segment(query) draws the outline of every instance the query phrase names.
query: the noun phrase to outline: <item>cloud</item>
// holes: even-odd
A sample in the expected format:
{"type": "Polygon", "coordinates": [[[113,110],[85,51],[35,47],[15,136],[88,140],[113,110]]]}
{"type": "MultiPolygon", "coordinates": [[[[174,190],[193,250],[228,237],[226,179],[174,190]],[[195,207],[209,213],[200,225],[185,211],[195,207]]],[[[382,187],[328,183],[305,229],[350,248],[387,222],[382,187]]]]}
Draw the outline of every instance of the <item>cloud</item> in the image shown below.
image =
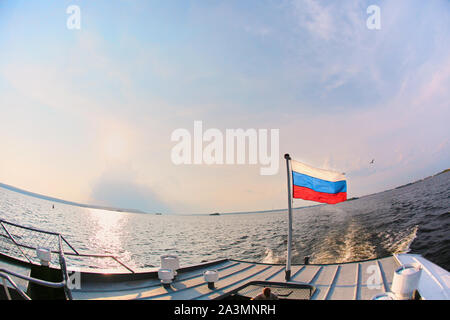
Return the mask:
{"type": "Polygon", "coordinates": [[[132,171],[121,168],[116,168],[105,172],[94,182],[90,196],[92,203],[119,208],[132,209],[138,209],[149,213],[162,212],[166,213],[171,212],[170,208],[151,187],[136,181],[135,175],[132,171]]]}
{"type": "Polygon", "coordinates": [[[322,6],[318,1],[310,0],[303,0],[299,1],[294,1],[293,4],[294,7],[298,16],[300,26],[304,27],[311,33],[322,39],[327,40],[331,40],[334,36],[334,31],[335,27],[332,13],[333,10],[328,6],[322,6]]]}
{"type": "Polygon", "coordinates": [[[104,16],[103,4],[92,4],[92,10],[85,10],[96,24],[85,24],[79,33],[36,33],[31,41],[33,27],[22,17],[24,32],[17,34],[13,28],[3,28],[1,32],[11,39],[0,54],[0,127],[2,152],[0,174],[5,181],[37,192],[81,202],[92,202],[150,210],[182,212],[205,212],[262,209],[285,206],[285,171],[281,168],[277,176],[263,178],[258,174],[259,166],[175,166],[170,162],[171,132],[178,128],[192,129],[193,120],[202,120],[207,128],[280,128],[280,156],[285,152],[312,165],[345,171],[351,179],[350,192],[358,195],[382,190],[423,174],[431,174],[435,167],[449,159],[448,107],[450,79],[448,2],[379,1],[382,11],[382,30],[370,31],[366,27],[368,1],[331,1],[287,0],[287,1],[195,3],[186,12],[175,15],[171,9],[158,11],[158,16],[143,3],[139,3],[139,19],[135,19],[127,4],[120,4],[120,10],[109,9],[104,16]],[[371,158],[375,158],[375,166],[368,166],[371,158]],[[117,21],[113,29],[110,21],[117,21]]]}

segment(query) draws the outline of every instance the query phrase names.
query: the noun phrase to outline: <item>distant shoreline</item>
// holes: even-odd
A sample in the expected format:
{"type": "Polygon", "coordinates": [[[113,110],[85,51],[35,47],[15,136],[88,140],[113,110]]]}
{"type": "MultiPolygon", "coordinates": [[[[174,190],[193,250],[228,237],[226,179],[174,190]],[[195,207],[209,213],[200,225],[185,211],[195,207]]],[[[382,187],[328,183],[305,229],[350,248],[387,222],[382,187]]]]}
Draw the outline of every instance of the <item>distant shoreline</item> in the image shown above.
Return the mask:
{"type": "Polygon", "coordinates": [[[28,191],[6,184],[0,183],[0,187],[8,190],[26,195],[34,197],[53,202],[69,205],[87,208],[104,210],[120,212],[141,213],[147,213],[141,210],[133,209],[117,208],[104,206],[84,204],[79,203],[60,199],[35,193],[28,191]]]}
{"type": "MultiPolygon", "coordinates": [[[[136,209],[117,208],[104,206],[84,204],[79,203],[60,199],[35,193],[28,191],[9,185],[0,182],[0,187],[11,191],[16,192],[30,196],[53,202],[86,208],[97,209],[120,212],[124,212],[146,214],[163,215],[159,212],[151,213],[136,209]]],[[[238,214],[261,213],[275,212],[287,210],[285,207],[281,209],[264,210],[252,211],[243,211],[223,213],[217,214],[219,213],[207,214],[209,213],[201,214],[197,214],[193,213],[189,214],[169,214],[172,215],[201,216],[211,215],[227,215],[238,214]]],[[[445,170],[430,176],[402,185],[389,189],[375,193],[373,194],[384,192],[395,189],[403,188],[432,177],[449,172],[450,172],[450,169],[445,169],[445,170]]],[[[316,206],[323,205],[324,204],[316,204],[314,205],[292,208],[297,209],[308,208],[316,206]]],[[[347,200],[348,201],[355,200],[369,195],[358,197],[353,197],[347,200]]]]}

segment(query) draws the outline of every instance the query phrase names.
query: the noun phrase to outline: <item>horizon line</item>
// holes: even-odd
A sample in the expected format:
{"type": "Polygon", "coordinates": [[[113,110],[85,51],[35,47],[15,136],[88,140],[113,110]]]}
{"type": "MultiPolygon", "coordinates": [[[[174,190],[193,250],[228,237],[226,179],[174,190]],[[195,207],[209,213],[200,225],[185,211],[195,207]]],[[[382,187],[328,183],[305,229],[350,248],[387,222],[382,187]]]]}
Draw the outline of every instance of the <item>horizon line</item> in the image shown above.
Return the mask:
{"type": "MultiPolygon", "coordinates": [[[[152,213],[138,209],[127,208],[106,206],[90,204],[85,204],[62,199],[33,192],[0,182],[0,187],[8,190],[26,195],[41,199],[79,207],[111,211],[132,213],[145,214],[163,214],[158,211],[152,213]]],[[[347,201],[355,200],[364,197],[380,193],[410,185],[423,180],[429,178],[448,172],[450,172],[450,168],[447,168],[433,175],[428,176],[421,179],[378,192],[351,198],[346,200],[347,201]]],[[[287,208],[283,208],[279,209],[274,209],[250,211],[236,211],[221,213],[218,214],[225,215],[251,213],[258,213],[273,212],[287,210],[287,208]]],[[[163,215],[210,215],[211,213],[173,213],[167,214],[167,213],[163,215]]],[[[299,209],[317,206],[326,204],[314,204],[312,205],[308,205],[292,208],[295,209],[299,209]]],[[[211,212],[216,213],[218,212],[211,212]]]]}

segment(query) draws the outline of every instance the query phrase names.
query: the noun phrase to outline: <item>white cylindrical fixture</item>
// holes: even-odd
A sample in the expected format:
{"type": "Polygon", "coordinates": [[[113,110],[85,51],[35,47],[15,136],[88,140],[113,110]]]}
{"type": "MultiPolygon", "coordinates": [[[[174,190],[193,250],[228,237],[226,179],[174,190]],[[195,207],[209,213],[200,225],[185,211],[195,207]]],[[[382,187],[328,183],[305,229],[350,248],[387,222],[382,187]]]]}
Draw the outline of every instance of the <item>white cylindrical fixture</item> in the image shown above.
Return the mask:
{"type": "Polygon", "coordinates": [[[172,281],[174,277],[174,275],[173,270],[169,269],[162,269],[162,268],[158,270],[158,277],[161,281],[161,283],[166,284],[170,284],[172,281]]]}
{"type": "Polygon", "coordinates": [[[51,253],[50,249],[44,248],[36,248],[36,252],[37,256],[40,261],[41,265],[45,266],[49,266],[49,264],[51,261],[51,253]]]}
{"type": "Polygon", "coordinates": [[[218,281],[219,279],[219,274],[217,270],[208,270],[204,272],[203,277],[204,275],[204,280],[208,283],[208,287],[210,288],[214,288],[214,283],[218,281]]]}
{"type": "Polygon", "coordinates": [[[414,291],[418,289],[419,282],[422,271],[420,267],[417,267],[413,265],[403,265],[395,271],[392,284],[391,291],[395,294],[397,299],[411,299],[413,295],[414,291]]]}
{"type": "Polygon", "coordinates": [[[217,270],[208,270],[204,272],[204,280],[207,282],[217,282],[219,279],[219,272],[218,274],[217,270]]]}
{"type": "Polygon", "coordinates": [[[164,269],[169,269],[173,270],[174,275],[176,275],[178,273],[176,272],[179,268],[179,261],[178,256],[174,255],[164,255],[160,257],[161,259],[161,268],[164,269]]]}
{"type": "Polygon", "coordinates": [[[372,299],[373,300],[396,300],[396,295],[391,292],[388,292],[380,294],[374,296],[372,299]]]}

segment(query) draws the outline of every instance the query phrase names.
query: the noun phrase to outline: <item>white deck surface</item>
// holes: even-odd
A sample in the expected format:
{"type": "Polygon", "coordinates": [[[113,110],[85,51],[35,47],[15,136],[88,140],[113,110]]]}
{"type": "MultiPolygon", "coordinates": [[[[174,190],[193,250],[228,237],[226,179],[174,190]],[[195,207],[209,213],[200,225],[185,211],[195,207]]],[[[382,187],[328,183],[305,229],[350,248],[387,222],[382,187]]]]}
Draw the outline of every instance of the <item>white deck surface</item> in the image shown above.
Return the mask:
{"type": "MultiPolygon", "coordinates": [[[[254,263],[231,260],[225,260],[213,265],[186,272],[181,269],[177,277],[170,287],[163,287],[155,275],[145,280],[110,282],[83,281],[82,277],[81,289],[72,291],[74,299],[141,299],[186,300],[190,299],[201,300],[217,299],[251,281],[260,280],[278,282],[284,282],[284,266],[254,263]],[[203,271],[217,269],[221,277],[213,289],[209,289],[203,278],[203,271]]],[[[396,257],[392,256],[382,259],[351,263],[328,265],[297,265],[292,267],[290,283],[305,283],[313,286],[317,289],[311,299],[320,300],[328,299],[337,300],[371,299],[375,295],[389,291],[392,281],[394,272],[400,265],[396,257]]]]}

